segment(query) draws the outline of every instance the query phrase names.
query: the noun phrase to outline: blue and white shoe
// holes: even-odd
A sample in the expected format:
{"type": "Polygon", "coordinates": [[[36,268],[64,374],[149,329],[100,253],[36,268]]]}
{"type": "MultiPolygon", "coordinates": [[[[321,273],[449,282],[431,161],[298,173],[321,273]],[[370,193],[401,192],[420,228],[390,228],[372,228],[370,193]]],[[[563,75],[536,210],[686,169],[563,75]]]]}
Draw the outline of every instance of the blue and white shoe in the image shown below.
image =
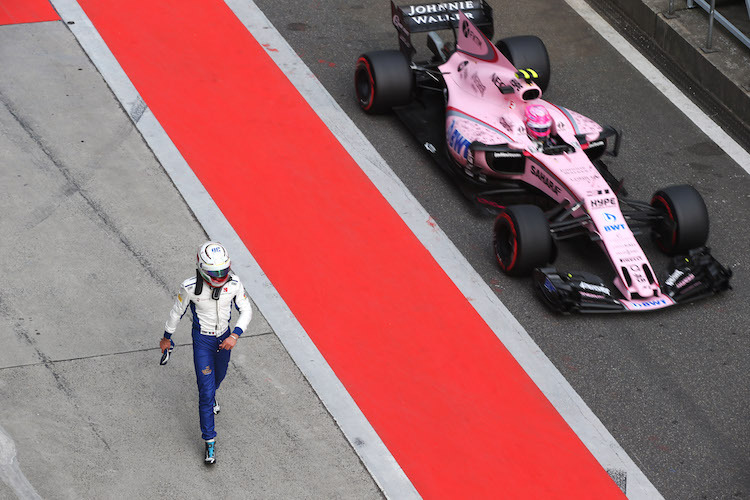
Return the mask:
{"type": "Polygon", "coordinates": [[[216,400],[214,400],[213,407],[213,414],[216,415],[220,413],[220,406],[216,400]]]}
{"type": "Polygon", "coordinates": [[[211,465],[216,462],[215,449],[215,440],[210,440],[205,442],[205,458],[204,460],[206,464],[211,465]]]}

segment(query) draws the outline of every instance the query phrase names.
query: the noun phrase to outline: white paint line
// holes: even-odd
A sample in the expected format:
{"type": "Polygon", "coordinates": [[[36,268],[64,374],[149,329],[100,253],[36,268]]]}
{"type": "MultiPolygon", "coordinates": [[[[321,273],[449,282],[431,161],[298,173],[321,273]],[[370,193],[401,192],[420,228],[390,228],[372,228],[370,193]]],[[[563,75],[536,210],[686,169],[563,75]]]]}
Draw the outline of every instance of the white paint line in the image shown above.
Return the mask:
{"type": "Polygon", "coordinates": [[[16,447],[14,442],[0,425],[0,477],[15,493],[19,500],[37,500],[41,498],[30,483],[21,470],[16,458],[16,447]]]}
{"type": "Polygon", "coordinates": [[[233,259],[233,271],[239,275],[255,303],[339,426],[384,494],[390,498],[417,499],[419,495],[400,467],[268,279],[154,116],[146,106],[133,85],[84,12],[75,0],[51,0],[64,22],[74,21],[69,28],[95,65],[154,153],[210,237],[226,245],[233,259]]]}
{"type": "Polygon", "coordinates": [[[626,475],[628,497],[632,499],[656,499],[662,497],[646,477],[517,321],[439,227],[434,226],[430,216],[408,190],[375,149],[260,10],[251,0],[225,0],[258,42],[276,50],[268,53],[406,223],[470,302],[602,466],[614,475],[626,475]]]}
{"type": "Polygon", "coordinates": [[[566,0],[564,1],[589,24],[626,59],[630,62],[632,66],[642,74],[697,126],[745,171],[750,173],[750,154],[745,150],[725,132],[682,92],[673,84],[652,64],[583,0],[566,0]]]}

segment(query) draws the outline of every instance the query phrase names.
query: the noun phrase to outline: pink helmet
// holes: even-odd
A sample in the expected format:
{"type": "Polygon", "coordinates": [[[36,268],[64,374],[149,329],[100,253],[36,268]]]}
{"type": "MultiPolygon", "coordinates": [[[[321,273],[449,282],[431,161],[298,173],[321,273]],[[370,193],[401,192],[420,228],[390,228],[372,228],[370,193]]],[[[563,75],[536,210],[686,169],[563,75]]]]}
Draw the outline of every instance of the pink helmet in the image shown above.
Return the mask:
{"type": "Polygon", "coordinates": [[[549,137],[552,124],[552,117],[546,108],[541,105],[530,105],[525,109],[524,122],[525,122],[528,134],[533,138],[537,139],[549,137]]]}

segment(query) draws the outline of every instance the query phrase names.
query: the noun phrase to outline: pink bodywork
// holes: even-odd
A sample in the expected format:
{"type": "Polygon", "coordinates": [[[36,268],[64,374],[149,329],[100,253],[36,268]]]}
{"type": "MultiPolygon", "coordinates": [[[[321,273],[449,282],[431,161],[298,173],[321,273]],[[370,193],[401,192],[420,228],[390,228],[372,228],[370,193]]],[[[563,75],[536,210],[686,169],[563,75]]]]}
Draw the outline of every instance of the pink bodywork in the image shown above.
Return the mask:
{"type": "Polygon", "coordinates": [[[595,141],[602,130],[601,126],[589,118],[538,98],[524,101],[521,96],[526,90],[535,89],[542,95],[537,85],[516,76],[517,70],[463,13],[459,11],[459,27],[457,31],[457,50],[441,68],[448,93],[446,112],[446,137],[449,152],[457,164],[463,167],[466,174],[481,182],[495,178],[519,179],[539,189],[557,201],[575,207],[574,216],[589,214],[592,222],[587,229],[601,236],[599,243],[617,273],[613,283],[626,299],[621,301],[628,310],[658,309],[675,304],[671,298],[662,294],[655,274],[643,251],[621,213],[617,197],[584,152],[575,135],[586,134],[587,141],[595,141]],[[575,152],[550,155],[542,153],[539,143],[528,137],[523,121],[525,106],[533,104],[545,106],[553,118],[553,133],[575,148],[575,152]],[[469,145],[476,140],[488,145],[507,144],[512,148],[525,151],[525,173],[517,175],[499,174],[490,169],[482,154],[470,159],[469,145]],[[516,92],[504,94],[498,89],[502,86],[513,86],[516,92]],[[624,272],[629,273],[632,284],[628,287],[624,272]]]}

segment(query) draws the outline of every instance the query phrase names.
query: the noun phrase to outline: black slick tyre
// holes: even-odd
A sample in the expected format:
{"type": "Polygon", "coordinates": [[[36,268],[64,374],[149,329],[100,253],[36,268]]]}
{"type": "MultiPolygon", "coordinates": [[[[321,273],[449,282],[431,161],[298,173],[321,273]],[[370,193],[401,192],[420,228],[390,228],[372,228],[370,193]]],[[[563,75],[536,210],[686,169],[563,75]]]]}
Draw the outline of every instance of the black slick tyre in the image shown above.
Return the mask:
{"type": "Polygon", "coordinates": [[[367,113],[376,114],[388,112],[394,107],[408,104],[411,100],[414,87],[414,77],[407,58],[399,50],[386,50],[365,53],[358,58],[354,75],[355,93],[360,108],[367,113]]]}
{"type": "Polygon", "coordinates": [[[535,268],[543,266],[552,260],[554,253],[554,247],[548,221],[540,208],[533,205],[516,205],[506,207],[500,211],[495,221],[493,229],[493,249],[499,266],[504,273],[513,276],[525,276],[530,274],[535,268]]]}
{"type": "Polygon", "coordinates": [[[652,237],[663,252],[669,255],[685,253],[689,250],[704,246],[708,238],[709,230],[709,221],[707,208],[703,199],[696,189],[689,185],[679,185],[663,188],[655,193],[650,203],[662,217],[652,228],[652,237]]]}
{"type": "Polygon", "coordinates": [[[543,93],[547,90],[551,76],[551,70],[549,57],[546,47],[541,39],[532,35],[524,35],[504,38],[496,42],[496,45],[502,54],[519,70],[532,69],[538,74],[538,78],[534,80],[543,93]]]}

